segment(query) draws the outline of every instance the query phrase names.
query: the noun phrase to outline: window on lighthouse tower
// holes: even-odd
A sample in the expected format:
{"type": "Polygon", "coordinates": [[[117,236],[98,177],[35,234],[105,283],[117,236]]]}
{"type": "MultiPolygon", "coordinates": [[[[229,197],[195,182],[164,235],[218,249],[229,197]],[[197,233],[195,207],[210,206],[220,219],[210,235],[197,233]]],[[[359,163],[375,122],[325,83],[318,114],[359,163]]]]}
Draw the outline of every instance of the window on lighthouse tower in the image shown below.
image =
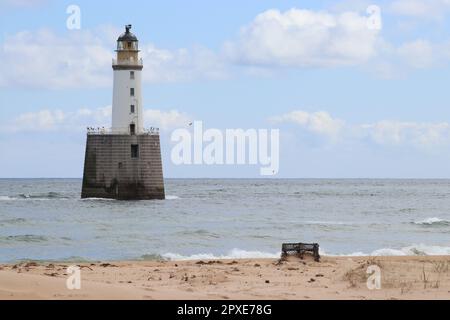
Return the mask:
{"type": "Polygon", "coordinates": [[[139,145],[131,145],[131,158],[139,158],[139,145]]]}
{"type": "Polygon", "coordinates": [[[135,79],[135,72],[134,71],[130,71],[130,79],[133,80],[135,79]]]}
{"type": "Polygon", "coordinates": [[[135,89],[134,88],[130,88],[130,96],[134,97],[135,93],[135,89]]]}

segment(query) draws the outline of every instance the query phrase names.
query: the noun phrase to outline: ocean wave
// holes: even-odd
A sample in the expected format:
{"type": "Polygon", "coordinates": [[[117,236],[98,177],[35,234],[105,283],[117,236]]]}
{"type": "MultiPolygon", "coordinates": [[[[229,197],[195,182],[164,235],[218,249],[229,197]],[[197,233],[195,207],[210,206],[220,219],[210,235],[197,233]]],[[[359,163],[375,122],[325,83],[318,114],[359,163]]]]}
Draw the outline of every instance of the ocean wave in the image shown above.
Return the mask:
{"type": "Polygon", "coordinates": [[[4,219],[0,220],[0,225],[7,225],[11,224],[13,225],[18,224],[22,224],[26,222],[26,219],[22,218],[14,218],[10,219],[4,219]]]}
{"type": "Polygon", "coordinates": [[[179,197],[175,195],[166,195],[165,198],[165,200],[174,200],[179,199],[179,197]]]}
{"type": "MultiPolygon", "coordinates": [[[[346,254],[338,255],[336,256],[417,256],[450,255],[450,247],[437,246],[433,246],[422,244],[416,244],[411,246],[405,247],[398,249],[390,248],[386,248],[378,249],[369,253],[359,252],[355,252],[350,254],[346,254]]],[[[337,255],[323,253],[324,255],[335,256],[337,255]]]]}
{"type": "Polygon", "coordinates": [[[431,217],[433,218],[428,218],[420,221],[416,221],[412,223],[418,225],[431,226],[449,226],[450,224],[450,220],[441,219],[436,217],[431,217]]]}
{"type": "Polygon", "coordinates": [[[195,229],[193,230],[186,230],[178,232],[177,233],[178,235],[185,236],[199,236],[213,238],[220,238],[220,235],[203,229],[195,229]]]}
{"type": "Polygon", "coordinates": [[[360,223],[352,222],[333,221],[306,221],[299,224],[317,225],[340,225],[345,226],[356,225],[360,223]]]}
{"type": "Polygon", "coordinates": [[[19,198],[28,199],[67,199],[68,197],[60,193],[56,192],[46,192],[48,193],[29,194],[19,194],[18,196],[19,198]]]}
{"type": "MultiPolygon", "coordinates": [[[[141,259],[148,260],[168,260],[173,261],[196,260],[210,260],[233,259],[253,259],[276,258],[280,257],[281,252],[275,253],[260,251],[249,251],[235,248],[225,254],[199,253],[198,254],[184,255],[176,253],[170,253],[147,255],[142,256],[141,259]]],[[[319,253],[323,256],[346,256],[350,257],[355,256],[417,256],[450,255],[450,247],[436,246],[430,246],[422,244],[418,244],[398,249],[390,248],[384,248],[372,251],[371,253],[355,252],[348,254],[336,254],[328,253],[320,247],[319,253]]]]}
{"type": "Polygon", "coordinates": [[[208,260],[231,259],[243,259],[272,258],[276,258],[280,257],[280,253],[273,253],[258,251],[249,251],[235,248],[223,255],[217,255],[210,253],[203,253],[188,255],[183,255],[175,253],[166,253],[161,255],[164,259],[169,260],[179,261],[188,260],[208,260]]]}
{"type": "Polygon", "coordinates": [[[26,258],[24,258],[13,260],[8,262],[13,263],[20,263],[35,262],[39,264],[48,263],[71,263],[75,264],[80,263],[84,263],[95,262],[95,260],[93,260],[86,258],[78,256],[70,256],[68,257],[67,257],[56,259],[51,258],[47,259],[26,258]]]}
{"type": "Polygon", "coordinates": [[[48,192],[46,193],[30,194],[26,194],[22,193],[14,196],[6,196],[4,195],[0,196],[0,201],[6,201],[27,200],[66,200],[70,198],[60,193],[54,192],[48,192]]]}
{"type": "Polygon", "coordinates": [[[43,242],[47,242],[49,239],[47,237],[40,235],[35,235],[27,234],[25,235],[20,235],[6,236],[0,237],[0,242],[25,242],[30,243],[43,242]]]}

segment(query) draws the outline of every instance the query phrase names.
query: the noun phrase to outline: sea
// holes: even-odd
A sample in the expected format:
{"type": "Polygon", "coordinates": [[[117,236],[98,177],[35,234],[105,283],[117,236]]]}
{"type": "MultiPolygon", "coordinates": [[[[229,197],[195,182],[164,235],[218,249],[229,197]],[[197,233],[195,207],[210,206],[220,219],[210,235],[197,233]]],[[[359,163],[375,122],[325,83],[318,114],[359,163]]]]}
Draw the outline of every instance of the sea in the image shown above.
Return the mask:
{"type": "Polygon", "coordinates": [[[60,261],[80,261],[217,259],[222,258],[270,258],[279,256],[282,243],[291,242],[319,243],[322,255],[450,255],[450,180],[294,179],[166,179],[166,200],[138,201],[123,201],[99,199],[80,199],[82,179],[0,179],[0,262],[7,263],[25,260],[60,261]]]}

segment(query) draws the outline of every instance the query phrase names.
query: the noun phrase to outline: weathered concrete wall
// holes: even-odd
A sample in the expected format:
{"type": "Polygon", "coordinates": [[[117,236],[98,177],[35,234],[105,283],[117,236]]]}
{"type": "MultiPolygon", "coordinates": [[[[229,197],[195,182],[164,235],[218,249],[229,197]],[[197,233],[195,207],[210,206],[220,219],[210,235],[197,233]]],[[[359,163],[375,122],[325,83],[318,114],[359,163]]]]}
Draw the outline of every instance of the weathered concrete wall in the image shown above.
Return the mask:
{"type": "Polygon", "coordinates": [[[165,195],[162,166],[159,135],[87,135],[86,151],[82,191],[81,198],[109,198],[125,200],[164,199],[165,195]],[[139,145],[139,158],[131,158],[131,145],[139,145]]]}

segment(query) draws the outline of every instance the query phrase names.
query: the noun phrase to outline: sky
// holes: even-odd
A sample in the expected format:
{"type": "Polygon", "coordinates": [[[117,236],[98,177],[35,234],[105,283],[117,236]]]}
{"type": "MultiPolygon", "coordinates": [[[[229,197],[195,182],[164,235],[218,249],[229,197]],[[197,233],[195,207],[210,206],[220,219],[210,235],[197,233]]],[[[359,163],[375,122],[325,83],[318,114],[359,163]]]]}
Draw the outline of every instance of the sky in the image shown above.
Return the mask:
{"type": "Polygon", "coordinates": [[[128,23],[133,25],[132,31],[137,35],[144,63],[143,78],[143,95],[145,110],[145,125],[160,127],[165,178],[260,178],[260,165],[175,165],[171,160],[171,133],[178,128],[188,128],[191,121],[202,121],[205,128],[280,129],[280,169],[275,178],[450,178],[450,0],[336,1],[293,1],[283,0],[209,1],[203,0],[129,1],[0,0],[0,178],[82,177],[87,126],[110,126],[113,73],[111,65],[117,38],[128,23]],[[68,29],[69,5],[77,5],[80,10],[80,29],[68,29]],[[370,28],[374,12],[367,8],[379,7],[379,26],[370,28]]]}

